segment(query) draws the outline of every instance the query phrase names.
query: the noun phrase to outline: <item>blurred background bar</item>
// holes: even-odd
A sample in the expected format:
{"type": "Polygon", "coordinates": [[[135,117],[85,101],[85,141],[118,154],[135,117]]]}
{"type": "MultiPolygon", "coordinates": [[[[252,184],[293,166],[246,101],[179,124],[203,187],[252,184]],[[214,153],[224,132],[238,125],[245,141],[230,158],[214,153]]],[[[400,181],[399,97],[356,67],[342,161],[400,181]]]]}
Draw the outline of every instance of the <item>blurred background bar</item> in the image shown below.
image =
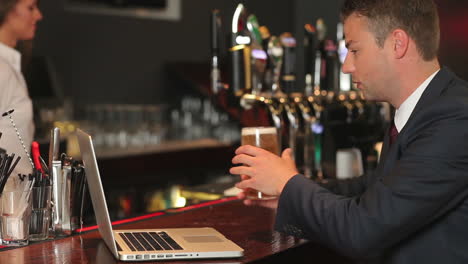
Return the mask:
{"type": "MultiPolygon", "coordinates": [[[[343,46],[343,33],[338,13],[343,0],[320,1],[300,0],[222,0],[63,0],[38,2],[45,17],[39,24],[36,38],[33,43],[32,54],[23,54],[26,61],[25,75],[34,105],[37,140],[41,143],[42,153],[48,153],[48,133],[53,126],[61,129],[61,150],[79,159],[79,152],[73,133],[79,127],[93,135],[112,219],[117,219],[218,198],[239,179],[228,173],[235,148],[239,145],[240,128],[246,126],[275,126],[279,130],[282,147],[292,147],[299,170],[311,179],[322,180],[335,177],[336,152],[352,148],[361,151],[363,171],[373,170],[378,161],[378,147],[392,111],[388,105],[367,101],[352,87],[351,78],[341,73],[340,69],[346,50],[343,46]]],[[[464,65],[468,59],[467,1],[438,0],[441,19],[441,62],[463,78],[468,80],[468,68],[464,65]]]]}

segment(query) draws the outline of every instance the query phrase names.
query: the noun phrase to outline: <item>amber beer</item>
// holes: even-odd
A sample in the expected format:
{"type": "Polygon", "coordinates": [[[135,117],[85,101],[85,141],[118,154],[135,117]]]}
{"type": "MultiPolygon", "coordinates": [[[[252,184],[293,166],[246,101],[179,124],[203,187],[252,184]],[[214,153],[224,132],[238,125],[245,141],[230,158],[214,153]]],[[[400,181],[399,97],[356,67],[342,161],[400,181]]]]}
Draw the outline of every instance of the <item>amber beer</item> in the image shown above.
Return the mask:
{"type": "MultiPolygon", "coordinates": [[[[242,129],[242,134],[241,145],[250,145],[262,148],[275,154],[279,156],[279,148],[277,132],[275,127],[246,127],[242,129]]],[[[256,190],[248,188],[250,189],[245,190],[246,196],[250,199],[269,199],[274,198],[271,196],[262,194],[262,193],[256,190]]]]}

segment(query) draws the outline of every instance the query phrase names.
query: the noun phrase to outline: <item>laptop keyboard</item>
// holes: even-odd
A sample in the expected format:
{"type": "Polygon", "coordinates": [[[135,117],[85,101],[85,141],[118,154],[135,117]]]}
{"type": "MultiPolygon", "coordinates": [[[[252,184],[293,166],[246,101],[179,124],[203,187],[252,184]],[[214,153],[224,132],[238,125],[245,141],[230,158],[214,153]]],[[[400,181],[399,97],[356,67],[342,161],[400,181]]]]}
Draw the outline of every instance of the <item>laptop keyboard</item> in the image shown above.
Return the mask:
{"type": "Polygon", "coordinates": [[[150,251],[173,250],[182,250],[183,248],[178,244],[165,232],[125,232],[123,233],[118,233],[120,236],[131,250],[132,251],[150,251]]]}

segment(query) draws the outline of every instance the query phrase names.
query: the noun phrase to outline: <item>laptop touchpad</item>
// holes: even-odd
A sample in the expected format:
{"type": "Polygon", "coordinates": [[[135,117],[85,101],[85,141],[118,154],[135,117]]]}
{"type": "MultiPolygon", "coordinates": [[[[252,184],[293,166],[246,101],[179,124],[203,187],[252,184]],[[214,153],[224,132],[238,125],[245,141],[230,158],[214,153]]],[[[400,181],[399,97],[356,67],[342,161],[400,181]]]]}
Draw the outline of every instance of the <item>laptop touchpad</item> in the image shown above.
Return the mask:
{"type": "Polygon", "coordinates": [[[184,240],[190,243],[207,243],[220,242],[224,242],[219,237],[215,236],[183,236],[184,240]]]}

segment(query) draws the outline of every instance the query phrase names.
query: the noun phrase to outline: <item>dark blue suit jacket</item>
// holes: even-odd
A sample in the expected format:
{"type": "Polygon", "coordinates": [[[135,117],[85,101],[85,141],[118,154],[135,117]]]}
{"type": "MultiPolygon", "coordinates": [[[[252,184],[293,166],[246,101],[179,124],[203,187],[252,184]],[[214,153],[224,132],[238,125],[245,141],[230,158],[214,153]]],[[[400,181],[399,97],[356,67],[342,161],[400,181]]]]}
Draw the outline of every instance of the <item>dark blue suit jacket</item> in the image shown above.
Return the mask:
{"type": "Polygon", "coordinates": [[[300,175],[294,176],[286,185],[280,197],[276,221],[276,230],[325,244],[348,256],[375,263],[468,263],[468,84],[457,77],[446,68],[441,68],[424,92],[405,126],[400,132],[395,143],[390,148],[386,134],[380,164],[374,173],[350,180],[336,182],[326,185],[320,185],[300,175]]]}

